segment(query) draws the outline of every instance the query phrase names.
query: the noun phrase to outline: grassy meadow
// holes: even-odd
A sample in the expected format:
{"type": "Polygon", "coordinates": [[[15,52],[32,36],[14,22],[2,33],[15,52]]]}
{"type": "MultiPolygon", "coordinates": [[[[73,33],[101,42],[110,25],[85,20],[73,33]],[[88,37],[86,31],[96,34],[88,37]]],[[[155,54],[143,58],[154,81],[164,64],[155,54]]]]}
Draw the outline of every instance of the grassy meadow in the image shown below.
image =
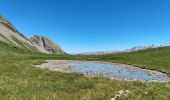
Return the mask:
{"type": "Polygon", "coordinates": [[[81,74],[73,73],[66,73],[56,72],[45,69],[36,68],[34,65],[36,64],[40,64],[46,60],[54,59],[81,60],[97,60],[113,62],[128,64],[146,68],[158,70],[170,74],[170,47],[166,47],[155,49],[151,49],[130,53],[115,54],[102,56],[84,56],[76,55],[78,56],[65,55],[61,56],[57,55],[52,55],[39,53],[21,49],[2,43],[0,43],[0,100],[110,100],[116,95],[118,91],[123,90],[128,90],[129,92],[128,94],[117,98],[116,100],[170,100],[170,83],[160,83],[152,82],[148,83],[144,82],[136,81],[111,80],[106,78],[102,78],[94,77],[93,78],[85,77],[81,74]]]}

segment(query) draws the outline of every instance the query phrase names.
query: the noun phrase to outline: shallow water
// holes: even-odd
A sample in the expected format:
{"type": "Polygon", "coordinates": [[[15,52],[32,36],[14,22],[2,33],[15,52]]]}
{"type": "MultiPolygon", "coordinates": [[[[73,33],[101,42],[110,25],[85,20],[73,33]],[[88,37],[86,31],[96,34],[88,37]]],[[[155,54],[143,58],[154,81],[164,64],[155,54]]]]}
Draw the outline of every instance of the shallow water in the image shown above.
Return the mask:
{"type": "Polygon", "coordinates": [[[43,65],[44,67],[47,66],[52,68],[55,69],[55,68],[61,70],[59,71],[71,72],[75,72],[82,73],[86,75],[94,75],[107,77],[112,78],[124,79],[131,80],[136,80],[149,81],[166,82],[170,82],[170,77],[167,77],[169,76],[165,74],[157,71],[143,69],[127,65],[116,64],[103,62],[87,61],[72,61],[66,60],[62,61],[58,60],[56,61],[48,61],[47,65],[43,65]],[[51,65],[48,65],[49,63],[51,65]]]}

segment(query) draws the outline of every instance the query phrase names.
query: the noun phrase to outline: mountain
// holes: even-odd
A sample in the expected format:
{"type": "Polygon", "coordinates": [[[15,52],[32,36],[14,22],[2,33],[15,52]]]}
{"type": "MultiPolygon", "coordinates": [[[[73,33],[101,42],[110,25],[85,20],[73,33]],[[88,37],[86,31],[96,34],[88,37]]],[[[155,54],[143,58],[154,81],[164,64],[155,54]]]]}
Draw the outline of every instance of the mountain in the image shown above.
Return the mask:
{"type": "Polygon", "coordinates": [[[24,35],[17,30],[9,21],[4,18],[5,17],[0,16],[0,22],[4,25],[9,29],[22,37],[26,39],[27,39],[24,35]]]}
{"type": "Polygon", "coordinates": [[[5,17],[0,16],[0,41],[3,42],[10,44],[14,46],[19,47],[25,49],[31,50],[32,51],[36,51],[36,49],[28,39],[22,34],[8,21],[4,18],[5,17]]]}
{"type": "Polygon", "coordinates": [[[29,39],[38,50],[44,53],[50,53],[61,54],[65,54],[65,53],[61,48],[61,47],[53,42],[47,38],[42,36],[34,35],[29,39]]]}
{"type": "Polygon", "coordinates": [[[110,51],[102,51],[90,52],[85,52],[78,54],[81,55],[103,55],[115,53],[119,53],[121,51],[112,50],[108,50],[110,51]]]}
{"type": "Polygon", "coordinates": [[[144,50],[150,48],[157,48],[166,46],[167,45],[157,46],[152,45],[150,46],[139,46],[133,47],[129,49],[124,50],[123,52],[130,52],[144,50]]]}
{"type": "Polygon", "coordinates": [[[65,54],[65,53],[61,48],[61,47],[57,45],[48,39],[44,37],[40,36],[36,36],[36,35],[31,37],[31,39],[29,39],[17,30],[8,20],[1,16],[0,17],[0,42],[4,42],[13,46],[32,51],[35,51],[45,53],[50,53],[61,54],[65,54]]]}
{"type": "Polygon", "coordinates": [[[122,51],[111,50],[109,51],[103,51],[89,52],[84,52],[77,55],[102,55],[111,54],[118,53],[131,52],[143,50],[150,48],[156,48],[170,46],[168,45],[164,45],[156,46],[152,45],[150,46],[137,46],[127,49],[126,49],[122,51]]]}

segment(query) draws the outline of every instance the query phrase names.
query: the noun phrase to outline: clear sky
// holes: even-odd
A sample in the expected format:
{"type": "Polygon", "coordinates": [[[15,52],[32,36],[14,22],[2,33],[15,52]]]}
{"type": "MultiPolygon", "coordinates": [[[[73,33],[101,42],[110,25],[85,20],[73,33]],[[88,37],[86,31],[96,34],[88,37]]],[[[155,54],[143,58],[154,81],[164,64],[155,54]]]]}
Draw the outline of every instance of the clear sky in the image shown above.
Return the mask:
{"type": "Polygon", "coordinates": [[[28,37],[34,34],[42,35],[47,37],[59,44],[66,52],[72,53],[76,53],[89,51],[112,50],[121,50],[135,46],[144,45],[149,45],[153,44],[157,45],[164,44],[170,44],[170,0],[0,0],[0,14],[4,16],[13,23],[13,24],[17,29],[28,37]]]}

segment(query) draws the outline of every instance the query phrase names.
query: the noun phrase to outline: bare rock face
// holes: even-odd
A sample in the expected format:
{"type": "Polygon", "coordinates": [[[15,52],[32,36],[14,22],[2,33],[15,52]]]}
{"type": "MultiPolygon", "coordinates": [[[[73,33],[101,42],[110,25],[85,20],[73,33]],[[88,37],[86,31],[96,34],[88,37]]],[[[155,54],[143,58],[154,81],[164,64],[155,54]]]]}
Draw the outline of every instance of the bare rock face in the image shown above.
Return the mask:
{"type": "Polygon", "coordinates": [[[10,44],[17,47],[33,51],[37,51],[36,49],[30,41],[21,33],[7,20],[3,17],[1,15],[0,17],[0,42],[4,42],[8,44],[10,44]]]}
{"type": "Polygon", "coordinates": [[[2,24],[15,33],[26,39],[27,39],[24,35],[17,30],[8,20],[1,16],[0,17],[0,23],[2,24]]]}
{"type": "Polygon", "coordinates": [[[50,40],[44,37],[35,35],[33,36],[29,39],[26,37],[21,33],[6,19],[0,15],[0,42],[4,42],[6,43],[14,46],[17,47],[24,49],[38,52],[47,53],[64,54],[66,54],[58,45],[54,43],[50,40]]]}
{"type": "Polygon", "coordinates": [[[29,39],[30,41],[31,42],[32,42],[35,47],[40,51],[44,53],[48,53],[52,54],[50,53],[61,54],[59,55],[64,54],[66,53],[61,49],[61,47],[53,42],[47,38],[42,36],[34,35],[29,39]]]}

